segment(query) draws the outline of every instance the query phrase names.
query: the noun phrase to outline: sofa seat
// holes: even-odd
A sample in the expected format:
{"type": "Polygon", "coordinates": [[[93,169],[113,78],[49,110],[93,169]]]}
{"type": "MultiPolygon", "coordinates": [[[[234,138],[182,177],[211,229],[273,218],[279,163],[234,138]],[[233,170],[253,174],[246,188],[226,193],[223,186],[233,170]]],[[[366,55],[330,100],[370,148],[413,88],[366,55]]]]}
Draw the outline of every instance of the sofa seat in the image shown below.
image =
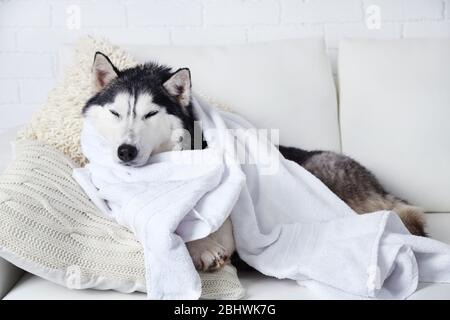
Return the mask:
{"type": "MultiPolygon", "coordinates": [[[[38,277],[27,273],[18,282],[4,298],[6,300],[19,300],[23,299],[30,300],[36,299],[63,300],[71,300],[86,299],[91,300],[100,299],[122,300],[135,299],[145,299],[146,295],[142,293],[125,294],[113,291],[83,290],[71,290],[38,277]]],[[[300,300],[317,299],[321,299],[307,289],[299,286],[294,281],[288,280],[281,280],[264,276],[256,272],[247,272],[239,272],[239,277],[247,292],[247,299],[296,299],[300,300]]],[[[450,213],[431,213],[427,215],[428,230],[431,237],[450,244],[450,213]]],[[[450,299],[450,284],[431,284],[421,283],[418,291],[409,298],[411,299],[450,299]]]]}

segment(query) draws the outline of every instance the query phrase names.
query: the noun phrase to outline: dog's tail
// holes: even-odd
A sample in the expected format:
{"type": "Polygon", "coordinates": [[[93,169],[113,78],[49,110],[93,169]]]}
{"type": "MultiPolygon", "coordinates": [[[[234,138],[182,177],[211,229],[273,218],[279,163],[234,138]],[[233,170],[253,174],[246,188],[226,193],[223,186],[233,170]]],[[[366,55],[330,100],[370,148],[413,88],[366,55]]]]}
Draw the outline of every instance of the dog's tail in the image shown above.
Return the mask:
{"type": "Polygon", "coordinates": [[[422,208],[408,204],[407,202],[397,198],[395,198],[391,210],[397,213],[408,230],[414,235],[423,236],[427,236],[425,229],[426,224],[425,221],[425,216],[424,211],[422,208]]]}
{"type": "Polygon", "coordinates": [[[352,209],[361,214],[382,210],[389,210],[395,212],[400,218],[405,226],[410,232],[411,234],[419,236],[427,236],[425,229],[426,226],[424,210],[421,208],[410,204],[406,201],[388,193],[383,194],[379,193],[377,194],[373,194],[368,198],[361,201],[351,201],[348,203],[352,209]]]}

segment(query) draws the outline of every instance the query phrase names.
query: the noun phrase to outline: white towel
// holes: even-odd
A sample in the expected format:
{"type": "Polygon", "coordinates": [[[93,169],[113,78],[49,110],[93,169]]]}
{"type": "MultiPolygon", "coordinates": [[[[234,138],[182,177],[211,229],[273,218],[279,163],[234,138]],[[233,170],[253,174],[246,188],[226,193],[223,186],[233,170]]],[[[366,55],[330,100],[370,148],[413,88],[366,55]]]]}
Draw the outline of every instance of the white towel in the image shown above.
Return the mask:
{"type": "Polygon", "coordinates": [[[143,168],[125,168],[112,164],[113,169],[102,159],[108,155],[99,156],[99,145],[90,150],[87,146],[95,139],[86,125],[82,138],[83,150],[91,162],[82,174],[76,173],[77,179],[92,199],[119,222],[131,228],[144,245],[149,293],[150,298],[197,298],[200,294],[199,281],[182,240],[186,241],[201,237],[217,229],[232,209],[231,216],[238,253],[244,261],[266,275],[291,279],[316,291],[324,298],[357,298],[361,299],[388,298],[404,299],[416,290],[418,282],[450,282],[450,246],[434,240],[411,235],[395,213],[383,211],[359,216],[316,178],[297,164],[282,157],[274,145],[261,136],[252,125],[237,115],[217,112],[202,101],[193,98],[194,110],[201,122],[209,148],[201,151],[173,151],[153,157],[150,165],[143,168]],[[184,158],[192,155],[198,164],[186,163],[184,158]],[[129,170],[137,172],[136,179],[128,179],[129,170]],[[190,237],[178,237],[187,234],[183,227],[191,228],[190,237]],[[102,160],[95,165],[97,155],[102,160]],[[103,206],[106,199],[110,208],[103,206]],[[180,185],[190,186],[179,189],[180,185]]]}

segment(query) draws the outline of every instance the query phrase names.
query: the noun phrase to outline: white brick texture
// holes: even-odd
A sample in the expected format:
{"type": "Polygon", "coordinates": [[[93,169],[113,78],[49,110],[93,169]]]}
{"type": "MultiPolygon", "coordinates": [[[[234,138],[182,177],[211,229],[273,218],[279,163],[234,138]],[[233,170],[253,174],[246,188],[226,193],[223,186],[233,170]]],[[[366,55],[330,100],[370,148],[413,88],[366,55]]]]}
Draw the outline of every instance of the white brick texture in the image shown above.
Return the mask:
{"type": "Polygon", "coordinates": [[[248,42],[258,42],[275,40],[288,39],[300,38],[309,37],[322,37],[324,33],[324,25],[311,25],[307,26],[301,25],[303,26],[280,26],[276,27],[268,26],[261,26],[254,27],[249,29],[248,34],[248,42]]]}
{"type": "Polygon", "coordinates": [[[392,39],[401,37],[401,25],[386,22],[382,22],[379,29],[368,29],[364,22],[358,23],[327,24],[325,27],[325,38],[328,48],[338,48],[339,42],[344,39],[351,38],[366,38],[375,39],[379,38],[392,39]]]}
{"type": "Polygon", "coordinates": [[[444,4],[442,0],[364,0],[364,7],[366,8],[372,5],[376,5],[380,8],[381,18],[383,20],[391,21],[406,20],[438,20],[443,18],[444,14],[444,4]]]}
{"type": "Polygon", "coordinates": [[[15,49],[16,47],[16,39],[15,41],[16,36],[16,32],[15,30],[7,29],[0,29],[0,51],[11,51],[15,49]]]}
{"type": "Polygon", "coordinates": [[[71,44],[84,35],[93,34],[95,30],[91,29],[70,30],[63,28],[57,28],[51,29],[46,32],[30,28],[22,28],[17,31],[17,46],[21,51],[32,52],[56,52],[63,44],[71,44]]]}
{"type": "Polygon", "coordinates": [[[234,44],[309,37],[324,37],[335,75],[339,49],[339,41],[346,38],[383,38],[450,37],[450,0],[0,0],[0,116],[0,129],[24,122],[29,117],[21,112],[9,112],[7,117],[2,115],[9,110],[26,110],[30,112],[37,106],[45,101],[48,93],[55,83],[58,51],[63,45],[74,43],[80,36],[89,34],[106,37],[117,44],[140,45],[148,44],[159,45],[211,45],[234,44]],[[380,10],[380,28],[372,30],[366,26],[366,9],[375,4],[380,10]],[[79,20],[80,24],[74,27],[73,22],[79,20]]]}
{"type": "Polygon", "coordinates": [[[21,81],[20,88],[20,96],[22,102],[28,104],[40,103],[45,102],[49,91],[54,87],[55,83],[55,79],[49,78],[51,79],[26,79],[21,81]]]}
{"type": "Polygon", "coordinates": [[[176,45],[219,45],[224,43],[229,44],[244,44],[246,41],[246,34],[245,29],[239,28],[224,28],[219,27],[215,28],[210,28],[206,29],[198,28],[190,28],[176,29],[172,31],[172,43],[176,45]]]}
{"type": "Polygon", "coordinates": [[[136,1],[129,2],[128,7],[128,21],[130,26],[196,26],[202,24],[202,5],[200,1],[196,0],[162,0],[136,1]]]}
{"type": "Polygon", "coordinates": [[[52,25],[58,27],[63,27],[67,25],[67,21],[70,16],[68,12],[72,6],[79,6],[81,28],[90,27],[126,27],[126,13],[124,5],[110,1],[101,0],[103,1],[78,2],[74,1],[60,1],[52,3],[52,25]]]}
{"type": "Polygon", "coordinates": [[[417,23],[415,22],[410,23],[406,23],[404,27],[404,36],[407,38],[422,38],[426,37],[445,38],[450,38],[450,20],[445,21],[433,21],[417,23]]]}
{"type": "Polygon", "coordinates": [[[115,43],[124,43],[132,45],[142,45],[146,44],[157,45],[170,45],[170,31],[168,28],[160,27],[155,27],[151,28],[147,27],[132,27],[128,28],[97,28],[91,33],[96,36],[100,36],[108,38],[111,41],[115,43]]]}
{"type": "Polygon", "coordinates": [[[35,104],[30,105],[26,104],[5,104],[0,106],[0,114],[4,115],[6,114],[8,115],[1,118],[5,118],[1,123],[1,129],[13,128],[14,127],[21,126],[30,121],[33,114],[39,105],[35,104]]]}
{"type": "Polygon", "coordinates": [[[343,1],[329,0],[308,0],[304,1],[300,0],[281,0],[282,8],[282,22],[287,23],[308,23],[345,22],[358,21],[362,20],[363,14],[362,8],[360,0],[347,0],[343,1]]]}
{"type": "Polygon", "coordinates": [[[0,1],[0,27],[21,27],[25,26],[36,27],[45,27],[50,25],[50,7],[49,3],[45,1],[36,0],[34,1],[0,1]]]}
{"type": "Polygon", "coordinates": [[[0,104],[19,103],[19,101],[18,86],[16,81],[8,80],[0,80],[0,104]]]}
{"type": "Polygon", "coordinates": [[[0,78],[10,78],[33,77],[53,77],[53,59],[51,55],[47,54],[19,53],[0,53],[0,78]]]}
{"type": "Polygon", "coordinates": [[[279,19],[280,5],[276,0],[266,0],[252,1],[234,0],[218,1],[211,0],[205,1],[204,8],[204,17],[206,25],[276,25],[279,19]]]}

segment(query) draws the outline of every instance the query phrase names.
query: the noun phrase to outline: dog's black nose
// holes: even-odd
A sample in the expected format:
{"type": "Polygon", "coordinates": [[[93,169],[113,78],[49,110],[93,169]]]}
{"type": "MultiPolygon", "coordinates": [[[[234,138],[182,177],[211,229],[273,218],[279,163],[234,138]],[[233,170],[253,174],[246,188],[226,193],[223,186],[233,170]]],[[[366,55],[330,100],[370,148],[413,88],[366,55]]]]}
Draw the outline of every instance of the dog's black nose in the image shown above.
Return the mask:
{"type": "Polygon", "coordinates": [[[138,151],[136,147],[131,145],[125,144],[123,144],[118,147],[118,158],[123,161],[126,162],[133,161],[131,160],[135,159],[138,153],[138,151]]]}

